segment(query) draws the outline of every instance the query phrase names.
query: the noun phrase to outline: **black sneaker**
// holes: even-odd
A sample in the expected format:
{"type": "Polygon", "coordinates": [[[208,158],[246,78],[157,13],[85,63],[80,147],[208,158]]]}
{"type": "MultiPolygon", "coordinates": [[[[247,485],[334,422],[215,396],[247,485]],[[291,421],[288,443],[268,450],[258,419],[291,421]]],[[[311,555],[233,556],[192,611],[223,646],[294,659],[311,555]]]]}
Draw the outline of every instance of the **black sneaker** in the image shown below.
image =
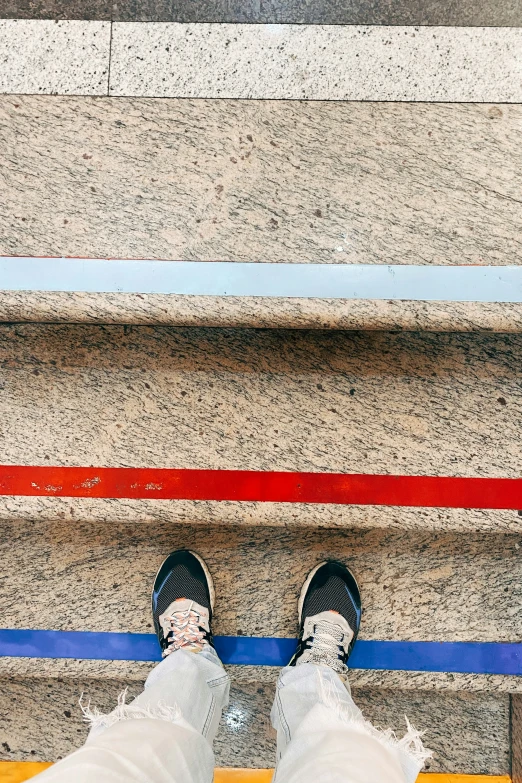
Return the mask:
{"type": "Polygon", "coordinates": [[[214,589],[212,579],[205,563],[202,558],[193,552],[186,550],[178,550],[169,555],[160,568],[155,579],[152,595],[152,610],[155,630],[162,650],[162,658],[181,648],[188,651],[200,652],[206,644],[213,646],[211,627],[211,621],[214,602],[214,589]]]}
{"type": "Polygon", "coordinates": [[[355,578],[347,567],[340,563],[329,561],[320,564],[313,569],[307,578],[302,589],[298,607],[300,627],[298,648],[289,665],[294,666],[306,663],[320,664],[328,666],[341,675],[346,672],[346,663],[355,643],[359,629],[361,617],[361,601],[360,594],[355,578]]]}

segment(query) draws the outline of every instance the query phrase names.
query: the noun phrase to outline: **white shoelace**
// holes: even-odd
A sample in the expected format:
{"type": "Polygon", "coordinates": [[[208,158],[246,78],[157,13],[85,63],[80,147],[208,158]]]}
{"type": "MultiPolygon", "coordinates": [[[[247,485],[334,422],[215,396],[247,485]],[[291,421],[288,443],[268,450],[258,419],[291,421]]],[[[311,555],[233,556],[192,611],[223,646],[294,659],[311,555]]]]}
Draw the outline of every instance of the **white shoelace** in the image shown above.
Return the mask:
{"type": "Polygon", "coordinates": [[[164,615],[162,624],[165,637],[169,634],[168,641],[168,645],[163,651],[162,655],[165,657],[173,652],[187,646],[192,651],[201,651],[207,642],[205,638],[205,630],[200,627],[200,615],[190,607],[189,609],[175,612],[170,615],[164,615]]]}
{"type": "Polygon", "coordinates": [[[340,647],[342,650],[345,633],[342,628],[325,620],[320,620],[314,626],[314,633],[310,641],[311,646],[307,649],[302,658],[303,662],[321,664],[328,666],[341,675],[346,672],[346,666],[339,657],[340,647]]]}

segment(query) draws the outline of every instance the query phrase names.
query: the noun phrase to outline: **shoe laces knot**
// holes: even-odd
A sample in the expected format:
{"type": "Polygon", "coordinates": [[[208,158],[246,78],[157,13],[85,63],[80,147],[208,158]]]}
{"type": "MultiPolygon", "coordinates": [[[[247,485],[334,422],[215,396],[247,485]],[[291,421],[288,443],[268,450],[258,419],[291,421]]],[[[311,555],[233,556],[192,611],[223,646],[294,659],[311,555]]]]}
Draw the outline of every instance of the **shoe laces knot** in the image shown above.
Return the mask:
{"type": "Polygon", "coordinates": [[[200,616],[198,612],[191,607],[187,609],[173,612],[168,615],[163,615],[162,622],[166,643],[162,653],[162,658],[182,648],[186,648],[194,652],[200,652],[207,642],[208,635],[206,630],[200,624],[200,616]]]}
{"type": "Polygon", "coordinates": [[[325,665],[330,667],[339,674],[346,674],[347,667],[343,660],[345,652],[344,644],[345,633],[341,627],[325,620],[319,620],[314,626],[314,631],[312,636],[307,639],[307,649],[306,662],[325,665]]]}

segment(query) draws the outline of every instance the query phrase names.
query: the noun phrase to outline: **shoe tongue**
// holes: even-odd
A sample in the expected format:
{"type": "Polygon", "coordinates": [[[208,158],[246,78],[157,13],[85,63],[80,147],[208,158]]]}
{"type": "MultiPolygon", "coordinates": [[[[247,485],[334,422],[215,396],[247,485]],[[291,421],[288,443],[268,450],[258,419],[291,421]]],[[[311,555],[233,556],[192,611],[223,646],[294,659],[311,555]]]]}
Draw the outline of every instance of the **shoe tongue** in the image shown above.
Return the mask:
{"type": "Polygon", "coordinates": [[[345,635],[343,641],[343,645],[347,651],[350,642],[353,639],[354,633],[347,621],[340,613],[333,611],[324,611],[312,616],[308,616],[305,621],[304,636],[305,638],[314,634],[314,626],[319,622],[327,622],[338,627],[345,635]]]}
{"type": "Polygon", "coordinates": [[[193,611],[199,616],[199,621],[198,625],[205,629],[208,632],[210,632],[210,627],[209,610],[192,600],[184,598],[174,600],[159,617],[159,623],[165,630],[164,621],[165,617],[171,616],[175,613],[193,611]]]}

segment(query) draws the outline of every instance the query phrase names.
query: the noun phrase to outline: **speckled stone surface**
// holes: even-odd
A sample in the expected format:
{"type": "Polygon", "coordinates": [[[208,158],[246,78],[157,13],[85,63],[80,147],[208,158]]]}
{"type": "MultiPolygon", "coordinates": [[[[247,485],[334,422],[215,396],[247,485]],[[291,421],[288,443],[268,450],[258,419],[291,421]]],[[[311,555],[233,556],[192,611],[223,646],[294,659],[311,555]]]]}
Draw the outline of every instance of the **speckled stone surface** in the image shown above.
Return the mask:
{"type": "Polygon", "coordinates": [[[217,635],[295,636],[297,632],[297,599],[306,575],[315,564],[331,557],[349,562],[361,585],[364,607],[360,638],[449,641],[519,641],[522,635],[522,560],[520,556],[521,535],[433,534],[385,530],[357,531],[254,529],[158,525],[154,526],[78,524],[66,527],[61,523],[2,523],[0,561],[3,577],[0,589],[1,625],[6,627],[125,632],[151,632],[150,590],[156,571],[171,549],[189,547],[201,553],[215,577],[217,602],[213,628],[217,635]]]}
{"type": "MultiPolygon", "coordinates": [[[[384,333],[228,330],[155,327],[40,325],[0,326],[0,403],[3,463],[15,464],[180,467],[517,477],[521,470],[518,424],[522,401],[518,378],[522,339],[519,335],[394,334],[384,333]]],[[[25,520],[161,523],[335,527],[522,531],[522,516],[515,510],[497,511],[295,504],[1,497],[0,519],[25,520]]]]}
{"type": "Polygon", "coordinates": [[[138,96],[322,100],[513,102],[522,101],[522,59],[516,55],[522,45],[522,30],[515,28],[482,28],[313,25],[255,25],[156,23],[141,24],[113,23],[109,95],[138,96]]]}
{"type": "MultiPolygon", "coordinates": [[[[109,712],[115,705],[118,696],[124,688],[128,688],[127,702],[142,690],[142,683],[86,679],[77,681],[54,679],[27,680],[15,678],[10,681],[0,681],[0,729],[2,736],[0,758],[8,760],[58,760],[79,747],[85,740],[88,729],[83,719],[78,702],[81,694],[102,712],[109,712]]],[[[229,707],[224,711],[219,732],[214,745],[217,766],[246,767],[273,766],[275,761],[275,734],[270,725],[269,714],[273,697],[273,687],[258,682],[232,687],[229,707]]]]}
{"type": "Polygon", "coordinates": [[[522,336],[512,335],[199,329],[158,327],[47,325],[1,325],[0,331],[2,462],[14,464],[134,466],[438,475],[519,477],[522,467],[518,433],[522,396],[519,379],[522,336]]]}
{"type": "MultiPolygon", "coordinates": [[[[521,474],[518,421],[522,404],[519,377],[522,337],[517,335],[393,334],[376,332],[268,331],[115,326],[5,325],[0,328],[0,404],[3,462],[13,464],[45,464],[209,468],[514,477],[521,474]]],[[[404,529],[522,531],[522,517],[515,509],[498,511],[297,504],[0,497],[0,518],[14,520],[118,522],[290,526],[353,528],[395,527],[404,529]]]]}
{"type": "Polygon", "coordinates": [[[512,333],[522,332],[522,305],[516,303],[430,302],[400,301],[268,298],[264,297],[210,297],[151,294],[120,294],[26,291],[0,291],[0,322],[135,324],[157,324],[183,326],[370,330],[491,332],[512,333]]]}
{"type": "Polygon", "coordinates": [[[10,18],[116,19],[122,21],[145,21],[269,23],[333,24],[463,25],[470,26],[520,26],[522,22],[522,7],[519,0],[505,0],[501,3],[485,0],[462,0],[457,4],[449,0],[344,0],[253,0],[178,0],[174,3],[169,0],[124,0],[112,3],[107,0],[0,0],[0,16],[10,18]]]}
{"type": "MultiPolygon", "coordinates": [[[[0,192],[0,254],[15,255],[345,263],[476,264],[517,264],[520,257],[522,170],[522,150],[519,140],[522,106],[259,101],[227,101],[18,97],[0,96],[0,167],[4,175],[0,192]]],[[[521,319],[517,309],[493,311],[492,320],[521,319]]],[[[452,313],[440,316],[447,325],[452,313]]]]}
{"type": "MultiPolygon", "coordinates": [[[[426,730],[425,743],[434,750],[434,757],[426,766],[429,771],[499,774],[508,773],[510,768],[509,743],[509,696],[500,694],[453,694],[364,690],[354,689],[353,696],[367,718],[382,728],[392,727],[400,737],[405,731],[404,714],[418,728],[426,730]]],[[[0,725],[2,732],[1,758],[17,760],[57,760],[78,747],[87,734],[78,704],[78,699],[82,691],[103,711],[110,711],[123,684],[117,681],[100,682],[95,680],[63,681],[54,679],[26,680],[20,678],[0,683],[0,725]],[[45,724],[40,717],[44,713],[46,717],[45,724]]],[[[217,766],[273,767],[275,760],[275,737],[268,721],[274,687],[259,683],[232,687],[230,707],[224,713],[215,748],[217,766]]],[[[137,683],[131,683],[128,696],[133,696],[141,689],[137,683]]]]}
{"type": "Polygon", "coordinates": [[[30,94],[34,93],[94,95],[107,95],[108,83],[110,44],[110,24],[105,22],[94,22],[7,19],[0,21],[0,93],[30,94]]]}
{"type": "Polygon", "coordinates": [[[426,731],[423,742],[434,751],[434,758],[426,763],[425,771],[492,775],[510,773],[510,729],[508,696],[465,693],[453,694],[364,690],[354,689],[353,696],[366,718],[380,728],[392,727],[400,737],[405,731],[405,714],[414,726],[426,731]]]}

